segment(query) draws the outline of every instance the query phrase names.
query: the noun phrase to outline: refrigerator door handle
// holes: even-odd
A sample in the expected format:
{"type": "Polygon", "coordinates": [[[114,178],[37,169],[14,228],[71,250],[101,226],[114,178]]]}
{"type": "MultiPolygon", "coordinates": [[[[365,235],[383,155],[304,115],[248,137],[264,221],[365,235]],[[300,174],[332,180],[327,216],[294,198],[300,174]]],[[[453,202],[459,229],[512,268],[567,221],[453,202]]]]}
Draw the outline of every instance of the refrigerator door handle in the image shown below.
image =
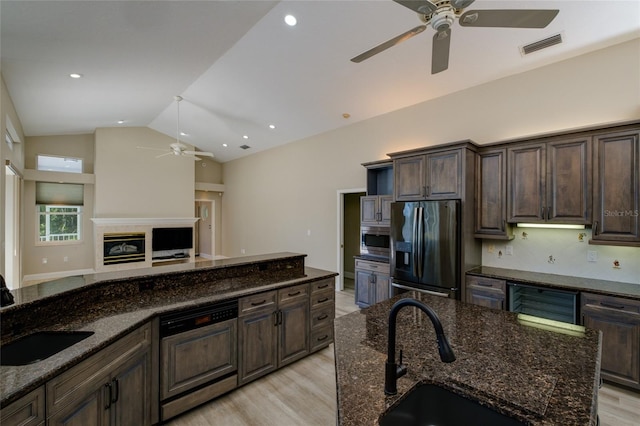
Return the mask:
{"type": "Polygon", "coordinates": [[[417,272],[416,276],[419,278],[423,278],[423,274],[424,244],[423,237],[424,239],[424,220],[423,207],[418,207],[417,210],[416,220],[417,222],[417,233],[415,241],[417,256],[417,272]]]}
{"type": "Polygon", "coordinates": [[[412,272],[414,276],[418,276],[417,263],[418,265],[417,258],[417,234],[418,236],[417,229],[417,225],[418,207],[414,207],[413,212],[412,234],[411,257],[412,272]]]}

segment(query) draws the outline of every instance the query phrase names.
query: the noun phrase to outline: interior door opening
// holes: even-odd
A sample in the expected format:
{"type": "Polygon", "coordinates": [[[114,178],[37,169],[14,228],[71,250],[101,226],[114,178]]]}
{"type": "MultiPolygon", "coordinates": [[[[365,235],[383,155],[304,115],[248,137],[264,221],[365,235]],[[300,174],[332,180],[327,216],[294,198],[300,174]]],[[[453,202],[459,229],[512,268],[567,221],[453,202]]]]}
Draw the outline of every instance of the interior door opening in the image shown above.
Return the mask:
{"type": "Polygon", "coordinates": [[[337,270],[339,274],[336,288],[339,292],[345,289],[345,277],[349,283],[355,278],[354,268],[355,264],[354,256],[360,255],[360,198],[366,194],[366,188],[356,188],[352,189],[338,190],[338,249],[337,270]]]}
{"type": "Polygon", "coordinates": [[[214,214],[215,201],[211,200],[196,200],[195,205],[195,215],[198,219],[195,224],[195,242],[194,246],[197,257],[212,259],[215,257],[215,213],[214,214]]]}

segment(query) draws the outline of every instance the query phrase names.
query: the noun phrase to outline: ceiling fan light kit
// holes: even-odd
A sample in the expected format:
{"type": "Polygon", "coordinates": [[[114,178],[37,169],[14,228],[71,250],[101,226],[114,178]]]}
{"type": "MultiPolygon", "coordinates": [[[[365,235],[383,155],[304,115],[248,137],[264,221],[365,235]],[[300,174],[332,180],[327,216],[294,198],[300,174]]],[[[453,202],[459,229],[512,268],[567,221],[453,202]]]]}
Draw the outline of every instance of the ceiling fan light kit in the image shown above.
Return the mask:
{"type": "Polygon", "coordinates": [[[471,27],[524,28],[545,28],[558,14],[559,10],[505,9],[479,10],[463,11],[476,0],[393,0],[397,3],[417,13],[419,18],[425,24],[414,28],[351,59],[352,62],[359,63],[424,31],[429,24],[436,32],[433,37],[432,62],[432,75],[448,69],[451,29],[457,17],[460,26],[471,27]]]}

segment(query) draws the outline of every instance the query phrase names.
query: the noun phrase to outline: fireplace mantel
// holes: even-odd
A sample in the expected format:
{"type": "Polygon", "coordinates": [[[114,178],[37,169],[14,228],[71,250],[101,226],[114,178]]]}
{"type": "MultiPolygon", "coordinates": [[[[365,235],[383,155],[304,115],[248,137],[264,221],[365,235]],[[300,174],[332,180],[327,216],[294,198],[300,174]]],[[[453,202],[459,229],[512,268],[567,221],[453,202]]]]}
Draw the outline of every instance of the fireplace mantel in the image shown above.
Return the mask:
{"type": "Polygon", "coordinates": [[[187,226],[192,225],[200,218],[193,218],[186,217],[182,218],[91,218],[95,225],[100,226],[136,225],[157,225],[161,226],[178,225],[182,225],[187,226]]]}

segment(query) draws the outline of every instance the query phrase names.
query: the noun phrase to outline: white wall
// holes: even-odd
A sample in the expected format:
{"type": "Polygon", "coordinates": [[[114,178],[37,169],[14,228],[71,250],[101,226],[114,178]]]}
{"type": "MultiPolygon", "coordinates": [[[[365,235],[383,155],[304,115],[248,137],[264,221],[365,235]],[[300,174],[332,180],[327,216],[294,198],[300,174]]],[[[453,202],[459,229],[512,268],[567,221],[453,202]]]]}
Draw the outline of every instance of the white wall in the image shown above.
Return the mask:
{"type": "MultiPolygon", "coordinates": [[[[640,38],[635,40],[535,70],[489,83],[274,149],[224,164],[225,202],[223,209],[223,250],[226,255],[254,254],[284,250],[308,253],[307,265],[337,271],[337,189],[365,187],[366,173],[361,163],[385,158],[386,153],[467,139],[483,144],[519,137],[640,118],[640,38]]],[[[576,264],[563,272],[584,277],[585,269],[576,264]]],[[[605,278],[616,280],[619,276],[606,269],[605,278]]],[[[638,258],[639,249],[631,249],[638,258]]],[[[610,248],[617,257],[616,248],[610,248]]]]}

